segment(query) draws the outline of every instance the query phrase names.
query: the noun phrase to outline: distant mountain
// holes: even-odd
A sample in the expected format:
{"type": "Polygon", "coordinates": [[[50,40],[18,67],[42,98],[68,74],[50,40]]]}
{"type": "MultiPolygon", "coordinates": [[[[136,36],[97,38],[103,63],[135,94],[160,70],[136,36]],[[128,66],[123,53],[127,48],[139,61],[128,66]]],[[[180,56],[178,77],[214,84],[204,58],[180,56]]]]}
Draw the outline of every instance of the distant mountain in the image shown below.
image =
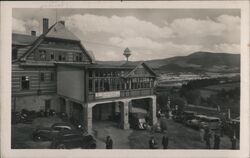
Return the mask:
{"type": "MultiPolygon", "coordinates": [[[[185,56],[178,56],[169,58],[145,61],[148,65],[154,69],[157,69],[158,71],[169,72],[222,72],[240,72],[240,54],[217,53],[205,52],[195,52],[195,53],[185,56]]],[[[99,61],[99,63],[105,64],[120,65],[122,64],[120,63],[125,63],[125,61],[99,61]]],[[[141,61],[136,61],[134,62],[130,62],[130,64],[136,65],[136,64],[140,62],[141,61]]]]}

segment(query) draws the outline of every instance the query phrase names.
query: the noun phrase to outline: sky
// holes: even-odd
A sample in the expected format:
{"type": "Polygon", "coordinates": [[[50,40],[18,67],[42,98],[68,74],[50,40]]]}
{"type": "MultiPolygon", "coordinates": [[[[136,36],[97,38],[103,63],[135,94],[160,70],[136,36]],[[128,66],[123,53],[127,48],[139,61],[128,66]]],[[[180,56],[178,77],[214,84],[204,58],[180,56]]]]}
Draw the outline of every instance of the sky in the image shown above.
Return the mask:
{"type": "Polygon", "coordinates": [[[197,51],[209,51],[214,53],[218,53],[222,52],[227,53],[240,54],[240,9],[13,9],[12,31],[16,33],[26,34],[30,34],[31,30],[37,31],[38,36],[42,31],[42,18],[49,18],[49,26],[53,25],[57,21],[64,20],[67,28],[75,34],[79,38],[86,49],[93,52],[97,60],[124,60],[123,51],[127,46],[131,51],[131,55],[128,60],[145,60],[167,58],[175,56],[185,56],[197,51]]]}

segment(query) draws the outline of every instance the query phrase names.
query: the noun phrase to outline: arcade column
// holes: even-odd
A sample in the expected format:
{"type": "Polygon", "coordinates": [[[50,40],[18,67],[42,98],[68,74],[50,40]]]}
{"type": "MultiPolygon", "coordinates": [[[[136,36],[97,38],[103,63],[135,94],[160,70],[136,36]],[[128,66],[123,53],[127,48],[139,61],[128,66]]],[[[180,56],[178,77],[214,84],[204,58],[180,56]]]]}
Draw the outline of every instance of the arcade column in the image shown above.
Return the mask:
{"type": "Polygon", "coordinates": [[[83,108],[83,122],[84,128],[89,132],[87,133],[91,134],[93,133],[92,126],[92,106],[88,107],[88,104],[82,104],[83,108]]]}
{"type": "Polygon", "coordinates": [[[126,100],[120,105],[121,107],[121,121],[120,125],[122,129],[128,129],[130,128],[129,123],[129,106],[130,100],[126,100]]]}
{"type": "Polygon", "coordinates": [[[150,123],[153,125],[157,123],[156,112],[156,96],[152,96],[150,99],[150,119],[151,117],[150,123]]]}
{"type": "Polygon", "coordinates": [[[71,116],[70,110],[71,106],[70,108],[71,104],[71,103],[69,99],[65,99],[65,103],[66,113],[69,119],[71,116]]]}

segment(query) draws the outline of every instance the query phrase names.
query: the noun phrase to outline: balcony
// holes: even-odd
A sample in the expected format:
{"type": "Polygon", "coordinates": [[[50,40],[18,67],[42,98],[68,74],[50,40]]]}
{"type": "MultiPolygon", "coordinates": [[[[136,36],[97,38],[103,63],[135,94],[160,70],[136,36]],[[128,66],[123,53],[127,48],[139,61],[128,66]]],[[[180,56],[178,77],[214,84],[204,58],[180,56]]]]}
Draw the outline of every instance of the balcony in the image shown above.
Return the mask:
{"type": "Polygon", "coordinates": [[[88,97],[88,101],[92,101],[101,100],[112,98],[124,98],[135,97],[144,96],[153,95],[153,88],[145,88],[143,89],[137,89],[123,90],[117,91],[101,92],[96,92],[98,93],[93,92],[89,92],[88,97]]]}

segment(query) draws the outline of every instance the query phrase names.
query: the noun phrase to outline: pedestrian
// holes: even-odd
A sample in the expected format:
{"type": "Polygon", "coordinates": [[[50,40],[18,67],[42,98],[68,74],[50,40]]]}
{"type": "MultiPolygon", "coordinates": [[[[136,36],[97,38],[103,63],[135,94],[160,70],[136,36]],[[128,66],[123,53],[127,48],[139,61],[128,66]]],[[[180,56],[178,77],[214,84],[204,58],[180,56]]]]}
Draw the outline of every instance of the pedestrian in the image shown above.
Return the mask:
{"type": "Polygon", "coordinates": [[[163,150],[164,149],[168,149],[168,143],[169,139],[167,135],[164,135],[162,139],[163,150]]]}
{"type": "Polygon", "coordinates": [[[153,136],[152,136],[149,141],[149,148],[152,149],[157,149],[157,144],[153,136]]]}
{"type": "Polygon", "coordinates": [[[210,141],[211,137],[211,134],[209,129],[207,129],[205,130],[204,139],[206,143],[206,147],[207,149],[211,149],[211,145],[210,141]]]}
{"type": "Polygon", "coordinates": [[[205,131],[204,128],[200,128],[200,138],[202,143],[204,140],[204,135],[205,131]]]}
{"type": "Polygon", "coordinates": [[[113,149],[113,141],[110,136],[107,136],[106,143],[106,149],[113,149]]]}
{"type": "Polygon", "coordinates": [[[217,132],[214,136],[214,149],[220,149],[220,137],[218,133],[217,132]]]}
{"type": "Polygon", "coordinates": [[[231,149],[236,149],[236,136],[234,134],[233,137],[231,139],[232,146],[231,149]]]}

